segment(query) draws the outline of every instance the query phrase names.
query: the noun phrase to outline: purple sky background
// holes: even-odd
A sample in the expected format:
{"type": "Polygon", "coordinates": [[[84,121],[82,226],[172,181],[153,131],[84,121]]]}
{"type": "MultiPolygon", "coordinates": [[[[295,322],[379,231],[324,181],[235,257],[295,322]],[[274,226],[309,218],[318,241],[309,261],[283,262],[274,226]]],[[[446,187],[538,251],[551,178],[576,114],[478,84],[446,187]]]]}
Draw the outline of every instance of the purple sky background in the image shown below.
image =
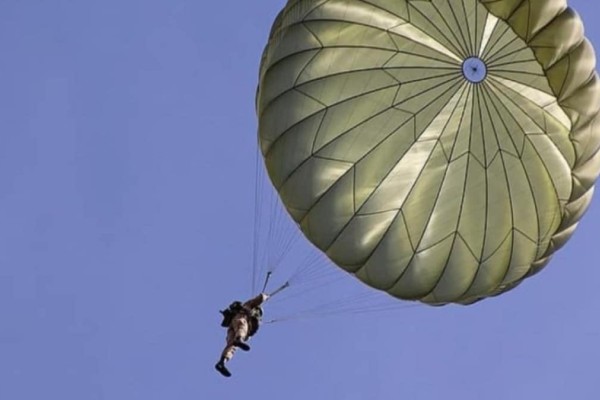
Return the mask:
{"type": "MultiPolygon", "coordinates": [[[[253,340],[251,353],[239,353],[230,365],[235,377],[225,380],[212,369],[225,341],[217,310],[249,293],[252,266],[256,125],[254,98],[260,57],[273,19],[285,1],[248,2],[173,0],[54,0],[0,1],[0,399],[123,400],[212,400],[282,398],[289,400],[435,399],[486,400],[594,400],[600,398],[600,267],[599,263],[600,195],[596,197],[574,236],[543,272],[506,295],[468,307],[408,308],[392,313],[317,319],[265,325],[253,340]]],[[[599,2],[570,0],[586,24],[586,34],[600,49],[599,2]]],[[[290,309],[304,307],[301,296],[290,302],[290,309]]]]}

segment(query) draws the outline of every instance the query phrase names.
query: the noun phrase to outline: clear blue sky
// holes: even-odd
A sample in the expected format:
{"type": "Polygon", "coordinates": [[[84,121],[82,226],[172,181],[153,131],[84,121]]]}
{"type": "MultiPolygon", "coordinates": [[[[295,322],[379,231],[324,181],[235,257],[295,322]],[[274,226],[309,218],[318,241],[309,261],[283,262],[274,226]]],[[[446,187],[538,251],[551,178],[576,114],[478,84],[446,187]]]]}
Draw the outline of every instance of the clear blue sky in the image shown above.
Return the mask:
{"type": "MultiPolygon", "coordinates": [[[[0,1],[0,399],[121,400],[213,400],[282,398],[288,400],[436,399],[485,400],[594,400],[600,397],[600,266],[599,259],[600,195],[596,198],[574,237],[545,271],[506,295],[468,307],[412,308],[385,315],[349,316],[266,325],[253,341],[253,350],[232,360],[233,379],[225,380],[212,369],[225,339],[217,310],[236,298],[248,296],[251,275],[256,118],[253,104],[260,56],[272,21],[284,1],[114,0],[0,1]]],[[[573,0],[569,3],[583,15],[588,37],[600,48],[600,28],[596,21],[600,8],[596,1],[573,0]]],[[[302,308],[302,298],[296,298],[289,307],[302,308]]]]}

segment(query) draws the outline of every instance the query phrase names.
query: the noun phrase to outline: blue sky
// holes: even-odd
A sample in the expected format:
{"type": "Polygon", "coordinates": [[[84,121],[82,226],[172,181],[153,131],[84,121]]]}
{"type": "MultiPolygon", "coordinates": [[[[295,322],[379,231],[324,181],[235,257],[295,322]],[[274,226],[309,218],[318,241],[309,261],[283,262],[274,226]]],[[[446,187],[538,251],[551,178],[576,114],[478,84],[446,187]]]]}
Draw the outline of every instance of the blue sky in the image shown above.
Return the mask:
{"type": "MultiPolygon", "coordinates": [[[[238,354],[230,365],[235,377],[226,381],[212,369],[225,340],[217,311],[234,299],[250,295],[252,264],[256,123],[254,100],[259,60],[272,20],[284,2],[204,2],[188,0],[21,1],[2,0],[0,10],[0,399],[27,400],[44,398],[69,400],[180,399],[225,400],[237,398],[334,399],[348,400],[402,398],[415,400],[438,399],[596,399],[600,390],[599,250],[600,198],[596,198],[574,237],[545,271],[508,294],[467,307],[403,308],[391,313],[302,320],[266,325],[252,342],[252,352],[238,354]]],[[[573,0],[569,3],[584,17],[587,36],[600,47],[600,29],[594,18],[600,11],[597,2],[573,0]]],[[[300,296],[289,301],[289,310],[300,310],[313,299],[300,296]]]]}

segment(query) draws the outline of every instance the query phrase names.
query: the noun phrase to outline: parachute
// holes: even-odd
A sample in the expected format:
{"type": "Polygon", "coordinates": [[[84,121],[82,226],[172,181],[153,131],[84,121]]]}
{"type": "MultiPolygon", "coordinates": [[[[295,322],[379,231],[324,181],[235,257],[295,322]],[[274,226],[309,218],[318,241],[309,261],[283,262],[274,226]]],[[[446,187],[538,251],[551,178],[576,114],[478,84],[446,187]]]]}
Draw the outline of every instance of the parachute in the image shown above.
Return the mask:
{"type": "Polygon", "coordinates": [[[262,58],[256,102],[260,149],[271,181],[285,207],[307,238],[337,265],[371,287],[398,298],[436,305],[451,303],[468,304],[506,292],[541,270],[573,233],[592,198],[594,183],[600,172],[600,90],[593,48],[584,36],[581,18],[562,0],[289,0],[275,21],[262,58]]]}

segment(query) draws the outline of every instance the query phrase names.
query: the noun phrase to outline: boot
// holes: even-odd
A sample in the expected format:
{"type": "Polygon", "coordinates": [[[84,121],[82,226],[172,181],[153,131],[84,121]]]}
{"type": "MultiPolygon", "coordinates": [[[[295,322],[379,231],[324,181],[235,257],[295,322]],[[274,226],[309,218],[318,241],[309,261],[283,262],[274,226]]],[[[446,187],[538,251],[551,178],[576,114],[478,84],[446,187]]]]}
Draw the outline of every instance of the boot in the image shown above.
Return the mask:
{"type": "Polygon", "coordinates": [[[222,359],[215,365],[215,369],[224,376],[227,377],[231,377],[231,373],[226,367],[223,359],[222,359]]]}
{"type": "Polygon", "coordinates": [[[238,347],[239,348],[244,351],[248,351],[250,350],[250,346],[247,344],[239,340],[234,342],[234,346],[238,347]]]}

